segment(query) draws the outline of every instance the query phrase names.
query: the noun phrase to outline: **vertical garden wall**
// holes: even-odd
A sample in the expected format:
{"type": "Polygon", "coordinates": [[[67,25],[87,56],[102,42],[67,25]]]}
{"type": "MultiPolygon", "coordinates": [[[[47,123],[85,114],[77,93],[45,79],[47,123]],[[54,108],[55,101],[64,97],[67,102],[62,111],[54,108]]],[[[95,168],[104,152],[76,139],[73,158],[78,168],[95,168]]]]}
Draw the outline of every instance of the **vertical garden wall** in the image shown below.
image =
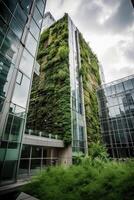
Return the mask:
{"type": "Polygon", "coordinates": [[[35,75],[33,81],[32,91],[27,123],[27,128],[35,130],[39,130],[47,133],[48,134],[56,134],[62,137],[66,143],[71,143],[71,122],[70,99],[70,87],[69,66],[68,31],[68,18],[66,14],[64,17],[55,23],[49,28],[44,32],[43,32],[41,36],[37,59],[41,67],[40,71],[40,75],[39,77],[35,75]]]}
{"type": "Polygon", "coordinates": [[[88,45],[83,38],[81,34],[79,34],[80,49],[81,59],[81,63],[80,76],[82,76],[83,83],[84,99],[85,109],[86,121],[87,129],[88,143],[95,142],[97,142],[100,138],[100,128],[99,124],[98,107],[96,92],[96,88],[100,85],[101,81],[100,82],[99,68],[98,61],[96,57],[93,53],[88,45]]]}

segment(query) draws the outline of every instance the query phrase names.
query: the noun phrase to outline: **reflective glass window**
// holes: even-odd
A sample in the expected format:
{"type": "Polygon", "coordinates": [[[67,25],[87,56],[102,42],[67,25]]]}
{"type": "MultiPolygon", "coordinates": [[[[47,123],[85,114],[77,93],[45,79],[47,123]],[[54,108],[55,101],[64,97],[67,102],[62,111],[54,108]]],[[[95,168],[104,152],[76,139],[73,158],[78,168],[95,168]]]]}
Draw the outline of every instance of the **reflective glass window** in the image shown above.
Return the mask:
{"type": "Polygon", "coordinates": [[[106,96],[108,96],[112,95],[112,91],[110,86],[109,86],[104,89],[104,90],[106,94],[106,96]]]}
{"type": "Polygon", "coordinates": [[[19,141],[21,140],[21,136],[23,129],[24,121],[25,120],[20,117],[16,116],[12,114],[9,114],[5,130],[3,137],[6,140],[15,141],[19,141]]]}
{"type": "Polygon", "coordinates": [[[10,141],[16,141],[20,142],[21,140],[22,133],[24,126],[24,119],[20,117],[16,116],[14,116],[12,125],[11,130],[11,132],[9,138],[10,141]]]}
{"type": "Polygon", "coordinates": [[[6,154],[5,160],[9,160],[7,161],[12,160],[18,160],[18,156],[20,147],[20,144],[15,142],[9,142],[8,144],[8,148],[6,154]]]}
{"type": "Polygon", "coordinates": [[[11,114],[9,114],[6,125],[5,131],[3,136],[4,140],[8,140],[9,138],[10,133],[13,120],[13,115],[11,114]]]}
{"type": "MultiPolygon", "coordinates": [[[[6,160],[4,163],[4,168],[2,170],[1,177],[2,181],[13,180],[15,177],[16,172],[17,168],[16,169],[17,165],[17,160],[6,160]]],[[[12,151],[11,148],[10,151],[12,151]]]]}
{"type": "Polygon", "coordinates": [[[29,172],[29,168],[30,160],[28,159],[22,159],[20,160],[19,171],[19,175],[22,174],[28,174],[29,172]]]}
{"type": "Polygon", "coordinates": [[[0,47],[2,43],[4,38],[4,33],[0,32],[0,47]]]}
{"type": "Polygon", "coordinates": [[[31,160],[31,168],[30,169],[32,170],[30,172],[32,173],[33,172],[34,174],[35,170],[40,170],[41,169],[41,159],[33,159],[33,160],[31,160]],[[34,170],[34,171],[33,171],[34,170]]]}
{"type": "Polygon", "coordinates": [[[7,148],[7,144],[9,144],[5,141],[1,141],[0,148],[0,170],[2,165],[2,164],[5,157],[6,150],[7,148]]]}
{"type": "Polygon", "coordinates": [[[38,8],[42,15],[44,14],[44,7],[45,5],[43,1],[41,0],[36,0],[36,3],[38,8]]]}
{"type": "Polygon", "coordinates": [[[37,25],[33,19],[32,19],[30,27],[30,32],[32,33],[36,40],[38,40],[39,35],[40,31],[39,27],[37,25]]]}
{"type": "Polygon", "coordinates": [[[33,1],[29,0],[21,0],[20,3],[20,5],[28,15],[29,11],[30,13],[31,6],[33,1]]]}
{"type": "Polygon", "coordinates": [[[21,85],[20,85],[16,83],[15,90],[14,88],[14,93],[12,98],[12,102],[25,108],[26,106],[28,96],[29,92],[30,81],[27,77],[23,75],[23,76],[22,80],[21,85]]]}
{"type": "Polygon", "coordinates": [[[41,158],[42,156],[42,148],[40,147],[33,146],[32,149],[32,158],[41,158]]]}
{"type": "Polygon", "coordinates": [[[15,61],[17,54],[18,46],[20,43],[20,42],[17,36],[10,30],[9,30],[7,35],[6,38],[5,38],[1,48],[1,52],[8,58],[13,62],[15,62],[15,61]]]}
{"type": "Polygon", "coordinates": [[[112,95],[115,94],[116,94],[116,90],[115,85],[112,85],[111,88],[112,95]]]}
{"type": "Polygon", "coordinates": [[[34,59],[29,52],[25,49],[23,52],[23,57],[22,55],[21,61],[19,67],[27,76],[31,77],[32,73],[33,66],[34,60],[34,59]]]}
{"type": "Polygon", "coordinates": [[[21,158],[30,158],[30,156],[31,146],[29,145],[23,145],[21,153],[21,158]]]}
{"type": "Polygon", "coordinates": [[[21,26],[17,24],[19,23],[14,19],[16,18],[12,18],[12,20],[10,24],[10,27],[17,37],[20,39],[22,35],[23,30],[21,26]]]}
{"type": "Polygon", "coordinates": [[[39,27],[41,27],[42,23],[42,17],[38,9],[37,8],[36,6],[34,12],[33,16],[34,20],[35,20],[39,27]]]}
{"type": "Polygon", "coordinates": [[[17,76],[16,83],[18,83],[20,86],[22,81],[23,75],[23,74],[19,71],[17,76]]]}
{"type": "Polygon", "coordinates": [[[28,18],[24,13],[22,9],[19,4],[18,4],[16,9],[14,13],[15,18],[16,18],[19,25],[23,27],[24,27],[26,23],[28,18]]]}
{"type": "Polygon", "coordinates": [[[0,95],[0,113],[2,110],[4,102],[4,97],[3,99],[0,95]]]}
{"type": "Polygon", "coordinates": [[[84,127],[80,126],[79,127],[79,139],[80,141],[84,140],[84,127]]]}
{"type": "Polygon", "coordinates": [[[131,79],[133,86],[134,88],[134,78],[131,79]]]}
{"type": "Polygon", "coordinates": [[[15,104],[11,103],[10,106],[10,113],[12,113],[18,116],[18,117],[25,118],[25,109],[15,104]]]}
{"type": "Polygon", "coordinates": [[[15,10],[18,0],[12,0],[14,1],[8,0],[4,0],[4,2],[7,6],[9,10],[10,8],[10,10],[13,14],[14,9],[15,10]]]}
{"type": "Polygon", "coordinates": [[[37,44],[37,42],[31,34],[29,32],[26,43],[26,47],[30,52],[34,57],[35,55],[37,44]]]}
{"type": "Polygon", "coordinates": [[[0,46],[6,33],[8,27],[2,18],[0,16],[0,46]]]}
{"type": "Polygon", "coordinates": [[[127,118],[128,126],[130,129],[133,128],[134,128],[134,119],[132,118],[127,117],[129,118],[127,118]]]}
{"type": "Polygon", "coordinates": [[[10,82],[14,67],[13,64],[12,64],[0,54],[0,96],[1,96],[5,97],[7,92],[8,88],[10,82]]]}
{"type": "Polygon", "coordinates": [[[123,83],[120,83],[116,85],[116,89],[117,93],[120,93],[124,91],[123,83]]]}
{"type": "Polygon", "coordinates": [[[7,24],[11,18],[11,14],[7,7],[6,6],[1,0],[0,3],[0,15],[4,20],[7,24]]]}
{"type": "Polygon", "coordinates": [[[124,82],[125,91],[126,90],[133,89],[133,86],[131,80],[128,80],[124,82]]]}
{"type": "Polygon", "coordinates": [[[1,31],[4,35],[6,32],[8,27],[2,18],[0,16],[0,33],[1,31]]]}

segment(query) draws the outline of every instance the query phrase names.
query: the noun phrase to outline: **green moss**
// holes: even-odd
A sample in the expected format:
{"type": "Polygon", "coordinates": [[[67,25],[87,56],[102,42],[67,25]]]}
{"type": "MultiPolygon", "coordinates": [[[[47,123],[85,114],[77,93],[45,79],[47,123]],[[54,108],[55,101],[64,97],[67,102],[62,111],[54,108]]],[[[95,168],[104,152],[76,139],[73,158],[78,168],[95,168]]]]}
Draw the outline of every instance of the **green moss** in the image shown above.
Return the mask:
{"type": "Polygon", "coordinates": [[[68,34],[68,26],[67,15],[58,21],[48,29],[42,33],[40,41],[37,59],[41,67],[40,73],[39,77],[35,76],[33,82],[28,118],[27,127],[35,130],[39,130],[48,133],[60,135],[64,140],[66,144],[71,143],[71,121],[70,98],[70,88],[69,67],[68,34]]]}
{"type": "Polygon", "coordinates": [[[98,112],[98,106],[96,93],[96,89],[100,84],[99,67],[97,57],[95,56],[90,48],[83,38],[81,34],[79,34],[80,48],[81,59],[81,63],[80,76],[82,76],[84,93],[84,99],[85,109],[86,119],[87,129],[88,141],[89,145],[91,142],[96,142],[100,140],[100,130],[98,112]]]}

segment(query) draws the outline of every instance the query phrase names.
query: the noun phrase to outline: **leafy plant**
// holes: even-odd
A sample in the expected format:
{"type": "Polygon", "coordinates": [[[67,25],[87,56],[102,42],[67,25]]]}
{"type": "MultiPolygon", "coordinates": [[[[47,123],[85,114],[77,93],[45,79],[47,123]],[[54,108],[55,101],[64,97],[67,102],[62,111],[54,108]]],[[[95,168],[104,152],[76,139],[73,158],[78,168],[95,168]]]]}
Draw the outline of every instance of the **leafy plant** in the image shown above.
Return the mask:
{"type": "Polygon", "coordinates": [[[64,140],[66,144],[70,144],[71,140],[71,121],[70,98],[70,88],[69,67],[68,34],[68,19],[66,15],[64,17],[52,25],[52,26],[42,33],[40,41],[37,59],[41,67],[40,72],[40,77],[34,76],[31,97],[29,110],[27,124],[27,128],[35,130],[39,130],[48,133],[55,134],[61,136],[64,140]]]}
{"type": "Polygon", "coordinates": [[[86,121],[87,129],[88,143],[100,141],[100,128],[98,112],[98,106],[96,92],[97,87],[99,86],[101,82],[100,83],[99,66],[98,61],[96,56],[92,51],[89,46],[85,41],[82,36],[82,34],[79,34],[80,49],[81,59],[81,67],[79,72],[80,76],[82,76],[83,85],[84,93],[84,101],[85,107],[86,121]]]}
{"type": "Polygon", "coordinates": [[[42,200],[58,200],[56,199],[65,200],[123,200],[134,200],[134,172],[133,168],[134,168],[134,161],[121,163],[120,162],[110,161],[106,162],[99,160],[94,160],[94,163],[92,163],[91,159],[87,157],[86,162],[83,162],[79,165],[75,165],[68,167],[62,167],[64,166],[56,167],[52,167],[45,170],[40,173],[32,179],[32,181],[23,188],[23,191],[36,197],[42,200]]]}

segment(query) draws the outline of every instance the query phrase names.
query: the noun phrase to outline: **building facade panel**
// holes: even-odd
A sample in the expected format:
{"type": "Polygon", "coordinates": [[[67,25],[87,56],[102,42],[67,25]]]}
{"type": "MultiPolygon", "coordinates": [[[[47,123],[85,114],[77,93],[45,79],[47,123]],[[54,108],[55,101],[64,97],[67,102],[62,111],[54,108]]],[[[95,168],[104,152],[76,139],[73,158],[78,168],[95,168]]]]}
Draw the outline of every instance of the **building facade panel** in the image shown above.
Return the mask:
{"type": "Polygon", "coordinates": [[[27,1],[23,1],[13,0],[15,1],[2,0],[0,3],[1,10],[0,11],[0,77],[0,184],[4,184],[15,181],[17,176],[17,171],[23,133],[25,128],[25,123],[28,107],[28,100],[31,86],[33,70],[34,70],[34,63],[36,56],[36,50],[38,45],[39,35],[41,28],[45,5],[46,1],[40,0],[27,1]],[[34,26],[36,26],[36,33],[34,33],[33,28],[33,21],[35,21],[34,26]],[[43,9],[39,10],[40,4],[43,5],[43,9]]]}
{"type": "Polygon", "coordinates": [[[100,115],[101,127],[103,139],[108,149],[108,151],[111,157],[120,158],[133,157],[134,155],[134,77],[130,76],[123,79],[101,86],[103,87],[98,90],[98,98],[100,110],[100,115]]]}

